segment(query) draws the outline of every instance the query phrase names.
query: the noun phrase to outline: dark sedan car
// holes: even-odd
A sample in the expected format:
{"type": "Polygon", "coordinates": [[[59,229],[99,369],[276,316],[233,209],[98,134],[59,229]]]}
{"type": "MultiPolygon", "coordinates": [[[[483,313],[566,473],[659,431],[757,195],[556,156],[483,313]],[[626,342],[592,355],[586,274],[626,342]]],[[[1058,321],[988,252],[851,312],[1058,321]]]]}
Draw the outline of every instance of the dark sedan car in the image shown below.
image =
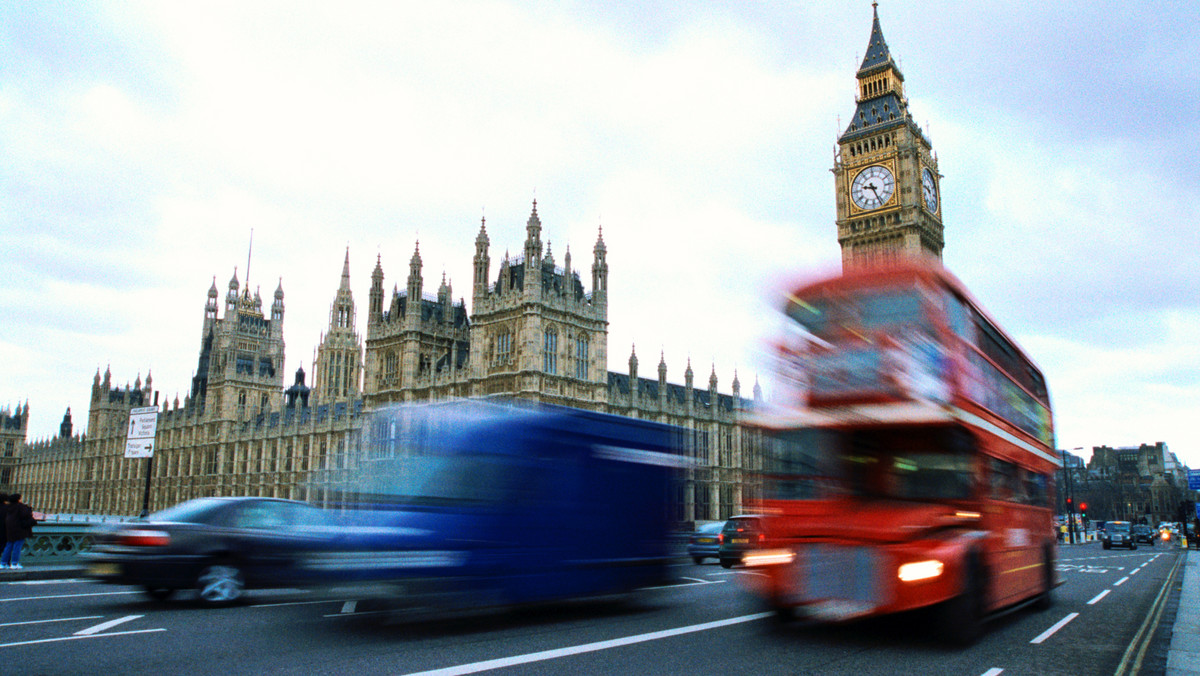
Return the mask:
{"type": "Polygon", "coordinates": [[[1124,521],[1108,521],[1102,538],[1102,543],[1103,549],[1107,550],[1113,547],[1126,547],[1132,550],[1137,550],[1137,544],[1131,530],[1131,523],[1124,521]]]}
{"type": "Polygon", "coordinates": [[[1132,532],[1134,542],[1148,544],[1154,546],[1157,533],[1149,525],[1133,525],[1132,532]]]}
{"type": "Polygon", "coordinates": [[[744,555],[747,551],[761,546],[763,536],[760,517],[750,515],[734,516],[726,522],[721,531],[718,552],[718,559],[722,567],[729,568],[736,564],[740,564],[744,555]]]}
{"type": "Polygon", "coordinates": [[[102,582],[142,586],[153,599],[165,600],[179,590],[195,589],[203,602],[214,605],[228,604],[240,598],[245,588],[280,587],[298,584],[304,581],[295,563],[300,551],[333,536],[334,531],[323,511],[305,503],[288,500],[252,497],[192,499],[151,515],[147,519],[105,528],[96,533],[94,544],[87,556],[87,576],[102,582]]]}
{"type": "Polygon", "coordinates": [[[701,564],[707,558],[718,558],[719,552],[719,538],[724,522],[714,522],[698,526],[695,532],[691,534],[687,547],[688,556],[697,564],[701,564]]]}

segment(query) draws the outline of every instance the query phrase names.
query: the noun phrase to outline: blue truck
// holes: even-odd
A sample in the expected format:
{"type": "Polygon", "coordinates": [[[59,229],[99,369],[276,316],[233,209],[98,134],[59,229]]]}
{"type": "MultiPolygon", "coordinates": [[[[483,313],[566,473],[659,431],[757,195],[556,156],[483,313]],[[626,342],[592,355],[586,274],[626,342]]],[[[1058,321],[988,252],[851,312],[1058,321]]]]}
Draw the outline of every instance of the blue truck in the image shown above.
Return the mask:
{"type": "Polygon", "coordinates": [[[668,425],[570,408],[545,405],[464,400],[441,404],[395,406],[373,413],[363,443],[365,453],[353,481],[329,492],[326,501],[341,512],[340,532],[325,548],[310,553],[301,564],[308,573],[333,585],[359,583],[386,597],[424,607],[467,608],[510,605],[626,592],[663,583],[674,554],[669,538],[677,522],[672,512],[679,470],[686,465],[679,430],[668,425]]]}

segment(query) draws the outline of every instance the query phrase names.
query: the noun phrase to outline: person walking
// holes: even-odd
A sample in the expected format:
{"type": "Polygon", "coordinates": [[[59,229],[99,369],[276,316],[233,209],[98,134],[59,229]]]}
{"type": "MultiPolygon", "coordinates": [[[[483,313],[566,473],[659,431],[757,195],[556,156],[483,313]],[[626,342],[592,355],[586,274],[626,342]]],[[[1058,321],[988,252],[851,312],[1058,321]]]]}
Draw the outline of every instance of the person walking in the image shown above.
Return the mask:
{"type": "Polygon", "coordinates": [[[5,524],[7,536],[7,541],[0,556],[0,568],[21,569],[20,556],[25,540],[32,536],[32,528],[36,522],[31,507],[21,502],[22,495],[18,493],[10,494],[5,517],[5,524]]]}

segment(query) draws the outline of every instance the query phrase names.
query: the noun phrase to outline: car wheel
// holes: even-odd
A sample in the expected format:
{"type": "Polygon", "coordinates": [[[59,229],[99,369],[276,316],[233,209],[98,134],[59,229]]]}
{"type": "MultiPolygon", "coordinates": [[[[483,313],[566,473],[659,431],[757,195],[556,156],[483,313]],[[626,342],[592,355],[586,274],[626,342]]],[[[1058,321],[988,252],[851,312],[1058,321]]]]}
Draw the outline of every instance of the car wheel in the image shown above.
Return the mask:
{"type": "Polygon", "coordinates": [[[1106,541],[1103,545],[1103,549],[1105,550],[1109,550],[1111,547],[1112,546],[1108,543],[1106,541]]]}
{"type": "Polygon", "coordinates": [[[721,567],[727,569],[732,568],[733,562],[729,560],[721,559],[720,562],[721,567]]]}
{"type": "Polygon", "coordinates": [[[1131,550],[1135,550],[1137,549],[1137,545],[1135,544],[1131,544],[1131,547],[1130,545],[1131,550]]]}
{"type": "Polygon", "coordinates": [[[172,588],[148,586],[144,588],[145,593],[153,600],[161,602],[169,599],[174,594],[176,590],[172,588]]]}
{"type": "Polygon", "coordinates": [[[703,563],[705,559],[703,558],[705,557],[693,557],[693,559],[694,563],[698,565],[703,563]]]}
{"type": "Polygon", "coordinates": [[[223,605],[232,603],[241,598],[244,588],[244,578],[241,571],[235,566],[228,562],[221,562],[208,565],[203,569],[198,577],[197,586],[201,600],[209,605],[223,605]]]}

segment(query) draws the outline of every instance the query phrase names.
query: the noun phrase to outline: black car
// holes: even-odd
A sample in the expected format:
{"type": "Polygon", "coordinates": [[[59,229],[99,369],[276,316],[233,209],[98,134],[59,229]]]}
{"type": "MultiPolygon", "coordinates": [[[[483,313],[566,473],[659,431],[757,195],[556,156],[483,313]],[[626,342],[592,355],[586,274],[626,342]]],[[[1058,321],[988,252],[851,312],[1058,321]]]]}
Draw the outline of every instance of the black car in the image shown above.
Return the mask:
{"type": "Polygon", "coordinates": [[[728,568],[741,563],[744,555],[747,551],[761,547],[764,538],[760,516],[742,515],[730,518],[725,524],[719,536],[718,557],[721,567],[728,568]]]}
{"type": "Polygon", "coordinates": [[[1102,541],[1103,549],[1107,550],[1113,547],[1127,547],[1132,550],[1137,550],[1137,544],[1131,530],[1131,523],[1124,521],[1108,521],[1102,537],[1102,541]]]}
{"type": "Polygon", "coordinates": [[[1148,525],[1133,525],[1132,530],[1133,538],[1135,543],[1144,543],[1153,546],[1155,543],[1156,532],[1148,525]]]}
{"type": "Polygon", "coordinates": [[[153,599],[165,600],[181,589],[195,589],[204,603],[215,605],[236,602],[246,588],[279,587],[301,584],[304,580],[294,562],[306,548],[330,538],[336,532],[322,510],[302,502],[281,499],[250,497],[215,497],[189,500],[140,520],[100,529],[87,556],[86,576],[101,582],[142,586],[153,599]]]}

